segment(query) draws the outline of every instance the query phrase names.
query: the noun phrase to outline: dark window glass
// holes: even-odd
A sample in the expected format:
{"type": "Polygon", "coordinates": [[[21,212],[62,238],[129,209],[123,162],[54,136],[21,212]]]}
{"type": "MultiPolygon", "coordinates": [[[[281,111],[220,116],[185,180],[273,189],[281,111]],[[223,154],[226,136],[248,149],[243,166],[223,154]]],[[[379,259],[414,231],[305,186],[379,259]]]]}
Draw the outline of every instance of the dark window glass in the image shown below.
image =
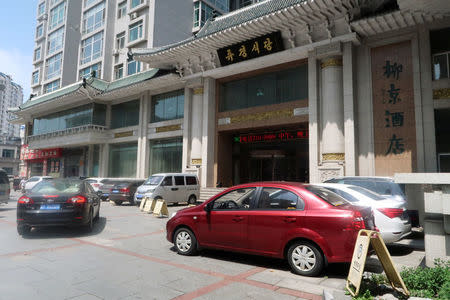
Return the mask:
{"type": "Polygon", "coordinates": [[[347,201],[343,198],[337,194],[327,189],[321,187],[315,186],[309,185],[311,186],[306,186],[305,189],[306,189],[321,199],[334,206],[337,206],[342,205],[347,203],[347,201]]]}
{"type": "Polygon", "coordinates": [[[51,181],[45,180],[38,183],[32,188],[32,194],[51,194],[55,195],[62,194],[75,194],[80,192],[82,185],[82,181],[74,179],[55,179],[51,181]]]}
{"type": "Polygon", "coordinates": [[[345,199],[350,202],[359,202],[359,200],[350,194],[341,190],[331,188],[327,187],[325,188],[328,189],[333,192],[341,196],[345,199]]]}
{"type": "Polygon", "coordinates": [[[237,209],[242,210],[249,209],[251,202],[254,198],[256,193],[256,188],[252,187],[250,188],[244,188],[235,190],[223,195],[214,201],[212,205],[212,210],[233,210],[237,209]]]}
{"type": "Polygon", "coordinates": [[[150,162],[151,174],[161,173],[172,173],[181,172],[182,162],[182,139],[177,138],[175,139],[154,141],[151,145],[150,162]]]}
{"type": "Polygon", "coordinates": [[[1,172],[0,175],[0,184],[9,184],[9,180],[7,176],[7,173],[5,172],[1,172]]]}
{"type": "Polygon", "coordinates": [[[269,105],[304,99],[308,98],[308,83],[307,64],[302,66],[277,72],[268,73],[249,78],[223,83],[220,87],[220,99],[219,108],[220,112],[242,109],[264,105],[269,105]]]}
{"type": "Polygon", "coordinates": [[[109,177],[136,177],[137,157],[137,143],[131,143],[129,144],[112,144],[110,147],[110,160],[109,177]]]}
{"type": "Polygon", "coordinates": [[[172,92],[158,95],[152,97],[152,113],[151,122],[158,122],[163,121],[183,118],[184,114],[184,91],[182,90],[172,92]]]}
{"type": "Polygon", "coordinates": [[[166,177],[165,177],[161,185],[164,186],[172,186],[173,184],[172,176],[168,176],[166,177]]]}
{"type": "MultiPolygon", "coordinates": [[[[274,209],[278,210],[283,209],[297,209],[297,204],[299,203],[299,199],[297,195],[292,192],[283,189],[275,188],[263,188],[260,198],[258,208],[267,209],[274,209]]],[[[303,209],[303,204],[299,208],[303,209]]]]}
{"type": "Polygon", "coordinates": [[[111,128],[116,129],[114,128],[119,128],[138,125],[139,123],[139,100],[130,101],[112,106],[111,111],[111,128]]]}
{"type": "Polygon", "coordinates": [[[174,176],[175,180],[175,185],[185,185],[184,180],[184,176],[174,176]]]}
{"type": "Polygon", "coordinates": [[[192,176],[186,176],[186,184],[189,185],[197,185],[197,181],[196,177],[192,176]]]}
{"type": "Polygon", "coordinates": [[[2,153],[2,157],[6,158],[10,158],[14,157],[14,152],[16,151],[8,149],[3,149],[2,153]]]}

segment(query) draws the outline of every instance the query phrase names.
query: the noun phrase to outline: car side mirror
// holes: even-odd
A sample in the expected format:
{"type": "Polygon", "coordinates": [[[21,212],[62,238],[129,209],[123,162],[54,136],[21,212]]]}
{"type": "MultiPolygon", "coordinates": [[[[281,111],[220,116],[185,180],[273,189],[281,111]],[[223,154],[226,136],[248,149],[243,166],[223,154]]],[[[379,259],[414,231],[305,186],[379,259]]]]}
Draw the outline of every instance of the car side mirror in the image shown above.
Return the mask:
{"type": "Polygon", "coordinates": [[[208,213],[210,213],[212,209],[213,205],[212,206],[212,202],[208,203],[206,206],[205,204],[204,210],[208,213]]]}

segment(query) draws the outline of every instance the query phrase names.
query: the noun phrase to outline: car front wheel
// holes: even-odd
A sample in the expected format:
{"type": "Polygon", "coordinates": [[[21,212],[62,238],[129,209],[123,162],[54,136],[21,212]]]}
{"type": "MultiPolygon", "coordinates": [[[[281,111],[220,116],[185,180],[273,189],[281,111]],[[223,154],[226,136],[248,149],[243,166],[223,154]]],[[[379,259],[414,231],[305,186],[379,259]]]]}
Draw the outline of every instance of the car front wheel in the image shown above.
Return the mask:
{"type": "Polygon", "coordinates": [[[31,227],[26,225],[19,225],[21,226],[17,226],[17,230],[19,234],[19,235],[23,236],[29,234],[31,230],[31,227]]]}
{"type": "Polygon", "coordinates": [[[291,245],[288,251],[288,261],[291,268],[294,273],[305,276],[315,276],[319,274],[322,270],[324,265],[324,259],[322,254],[320,250],[313,244],[309,242],[305,241],[299,241],[291,245]]]}
{"type": "Polygon", "coordinates": [[[192,231],[186,228],[180,228],[175,232],[174,239],[174,244],[176,249],[179,254],[184,255],[193,255],[196,253],[197,249],[197,243],[196,238],[192,231]]]}

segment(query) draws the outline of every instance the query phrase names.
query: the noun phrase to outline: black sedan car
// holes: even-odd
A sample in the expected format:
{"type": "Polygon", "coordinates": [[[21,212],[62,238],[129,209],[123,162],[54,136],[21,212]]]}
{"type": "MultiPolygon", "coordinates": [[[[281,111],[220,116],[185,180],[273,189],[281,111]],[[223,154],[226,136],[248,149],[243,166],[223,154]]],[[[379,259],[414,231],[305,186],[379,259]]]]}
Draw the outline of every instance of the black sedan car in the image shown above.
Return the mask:
{"type": "Polygon", "coordinates": [[[116,205],[120,205],[124,202],[128,202],[132,205],[134,205],[134,195],[138,187],[143,184],[144,180],[125,180],[118,182],[111,188],[109,196],[109,200],[114,202],[116,205]]]}
{"type": "Polygon", "coordinates": [[[88,232],[93,230],[93,222],[99,218],[100,203],[100,199],[89,183],[78,179],[55,179],[51,181],[42,181],[32,188],[30,192],[20,197],[17,203],[17,230],[20,235],[24,235],[29,233],[32,227],[57,226],[84,226],[88,232]]]}

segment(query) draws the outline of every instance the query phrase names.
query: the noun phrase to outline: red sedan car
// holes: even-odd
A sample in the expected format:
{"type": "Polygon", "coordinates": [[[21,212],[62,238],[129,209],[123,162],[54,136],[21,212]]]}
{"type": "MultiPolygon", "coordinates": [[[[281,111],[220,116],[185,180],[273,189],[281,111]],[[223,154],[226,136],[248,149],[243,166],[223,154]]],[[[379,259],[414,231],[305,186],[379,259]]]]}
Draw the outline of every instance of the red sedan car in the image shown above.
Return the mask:
{"type": "Polygon", "coordinates": [[[342,262],[350,262],[358,231],[362,229],[375,229],[372,211],[369,207],[352,206],[337,194],[318,186],[297,183],[281,182],[264,182],[240,185],[228,189],[198,206],[186,208],[177,212],[167,223],[167,240],[174,243],[178,253],[184,255],[193,255],[199,248],[212,248],[287,259],[293,271],[299,275],[313,276],[318,275],[327,263],[342,262]]]}

